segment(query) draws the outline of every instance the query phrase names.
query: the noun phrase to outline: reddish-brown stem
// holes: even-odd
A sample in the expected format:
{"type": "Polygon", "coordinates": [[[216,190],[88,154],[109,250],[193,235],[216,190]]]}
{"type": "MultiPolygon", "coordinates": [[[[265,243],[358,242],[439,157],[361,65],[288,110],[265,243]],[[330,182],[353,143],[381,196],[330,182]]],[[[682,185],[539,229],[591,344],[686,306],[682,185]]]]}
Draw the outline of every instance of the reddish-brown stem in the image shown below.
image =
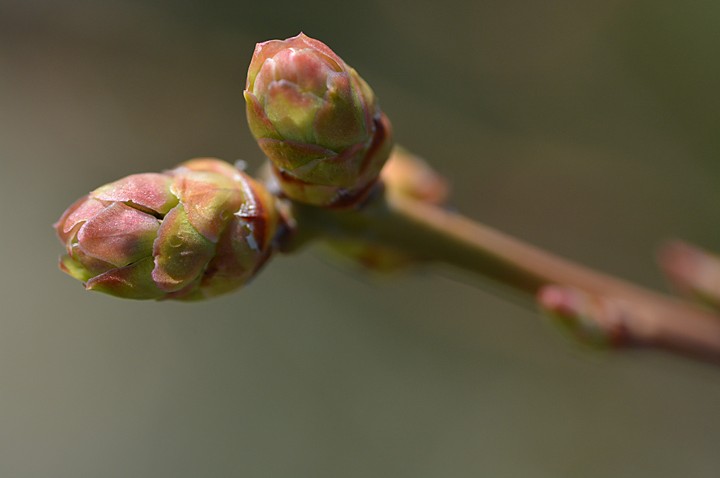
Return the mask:
{"type": "Polygon", "coordinates": [[[698,307],[596,271],[552,254],[445,209],[401,196],[387,193],[378,194],[362,207],[355,210],[328,210],[294,204],[294,213],[300,226],[298,237],[332,237],[355,238],[370,242],[398,248],[424,259],[449,263],[493,279],[514,289],[535,296],[547,285],[556,285],[614,303],[618,311],[610,321],[601,315],[585,314],[582,319],[593,321],[593,326],[607,335],[615,346],[654,347],[720,364],[720,318],[698,307]]]}

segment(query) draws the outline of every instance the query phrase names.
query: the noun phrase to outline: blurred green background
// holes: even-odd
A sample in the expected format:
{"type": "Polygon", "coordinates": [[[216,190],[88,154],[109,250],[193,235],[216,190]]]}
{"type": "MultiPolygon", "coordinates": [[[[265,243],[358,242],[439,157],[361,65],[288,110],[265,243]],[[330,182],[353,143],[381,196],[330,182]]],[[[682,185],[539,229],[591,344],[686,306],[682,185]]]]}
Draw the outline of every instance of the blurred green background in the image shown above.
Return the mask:
{"type": "Polygon", "coordinates": [[[0,477],[417,477],[715,477],[720,464],[720,370],[656,353],[605,354],[583,349],[567,340],[531,310],[494,293],[484,283],[453,271],[416,273],[386,280],[351,273],[310,251],[273,261],[251,286],[237,294],[202,304],[137,303],[89,293],[55,267],[61,248],[50,227],[67,205],[94,187],[133,172],[160,170],[197,155],[260,163],[262,157],[246,128],[241,90],[254,42],[304,32],[328,43],[370,82],[394,123],[399,141],[426,158],[453,182],[455,206],[472,217],[561,254],[652,287],[664,287],[653,261],[653,250],[663,238],[679,236],[719,251],[720,169],[720,3],[713,0],[460,1],[266,2],[0,0],[0,210],[2,217],[0,304],[0,477]]]}

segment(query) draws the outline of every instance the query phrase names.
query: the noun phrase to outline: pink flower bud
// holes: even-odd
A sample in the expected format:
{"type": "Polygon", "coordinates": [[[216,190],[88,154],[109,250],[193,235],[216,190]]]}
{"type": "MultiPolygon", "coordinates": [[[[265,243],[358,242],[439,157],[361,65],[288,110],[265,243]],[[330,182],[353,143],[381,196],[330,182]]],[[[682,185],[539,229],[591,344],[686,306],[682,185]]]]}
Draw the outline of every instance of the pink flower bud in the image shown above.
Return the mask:
{"type": "Polygon", "coordinates": [[[274,40],[257,45],[249,68],[245,93],[248,121],[252,132],[261,148],[270,159],[284,194],[297,201],[323,206],[339,206],[351,204],[363,197],[375,181],[392,148],[390,123],[380,110],[374,93],[361,77],[339,57],[324,44],[302,34],[284,41],[274,40]]]}
{"type": "Polygon", "coordinates": [[[213,159],[195,159],[182,164],[175,169],[159,174],[153,173],[135,174],[98,188],[69,207],[54,227],[67,252],[60,260],[60,269],[84,283],[88,290],[96,290],[120,297],[136,299],[167,299],[192,300],[201,299],[234,290],[247,282],[270,255],[278,220],[273,197],[258,183],[225,162],[213,159]]]}

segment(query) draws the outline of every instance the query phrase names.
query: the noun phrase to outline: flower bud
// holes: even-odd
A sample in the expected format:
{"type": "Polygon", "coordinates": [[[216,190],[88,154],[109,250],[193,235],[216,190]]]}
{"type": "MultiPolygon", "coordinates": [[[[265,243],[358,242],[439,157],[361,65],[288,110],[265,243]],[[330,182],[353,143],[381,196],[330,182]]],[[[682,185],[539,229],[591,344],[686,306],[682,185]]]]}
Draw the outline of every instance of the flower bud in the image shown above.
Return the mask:
{"type": "Polygon", "coordinates": [[[245,93],[249,126],[260,147],[272,162],[274,172],[285,195],[297,201],[320,206],[348,206],[362,199],[376,180],[392,148],[390,123],[380,110],[374,93],[361,77],[339,57],[324,44],[302,34],[286,40],[272,40],[257,45],[249,68],[245,93]]]}
{"type": "Polygon", "coordinates": [[[197,300],[221,294],[238,288],[250,280],[270,255],[278,222],[274,199],[263,186],[227,163],[216,159],[202,158],[185,162],[175,169],[161,173],[134,174],[96,189],[70,206],[54,226],[68,253],[60,258],[60,269],[84,283],[86,289],[99,291],[123,298],[197,300]]]}

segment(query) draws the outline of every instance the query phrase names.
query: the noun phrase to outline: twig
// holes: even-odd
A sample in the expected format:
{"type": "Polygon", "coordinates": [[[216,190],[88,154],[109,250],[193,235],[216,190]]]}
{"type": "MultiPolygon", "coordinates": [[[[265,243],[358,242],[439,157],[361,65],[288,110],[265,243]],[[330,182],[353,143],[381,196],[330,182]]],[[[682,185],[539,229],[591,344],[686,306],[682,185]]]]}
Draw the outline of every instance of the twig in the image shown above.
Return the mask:
{"type": "Polygon", "coordinates": [[[302,228],[286,246],[288,250],[316,237],[354,238],[381,245],[395,247],[425,260],[445,262],[490,278],[533,297],[538,296],[541,305],[552,312],[579,323],[585,330],[589,327],[600,333],[610,344],[620,347],[652,347],[720,364],[720,318],[690,304],[601,273],[559,257],[445,209],[389,192],[375,194],[363,207],[352,211],[323,209],[293,203],[293,214],[302,228]]]}

